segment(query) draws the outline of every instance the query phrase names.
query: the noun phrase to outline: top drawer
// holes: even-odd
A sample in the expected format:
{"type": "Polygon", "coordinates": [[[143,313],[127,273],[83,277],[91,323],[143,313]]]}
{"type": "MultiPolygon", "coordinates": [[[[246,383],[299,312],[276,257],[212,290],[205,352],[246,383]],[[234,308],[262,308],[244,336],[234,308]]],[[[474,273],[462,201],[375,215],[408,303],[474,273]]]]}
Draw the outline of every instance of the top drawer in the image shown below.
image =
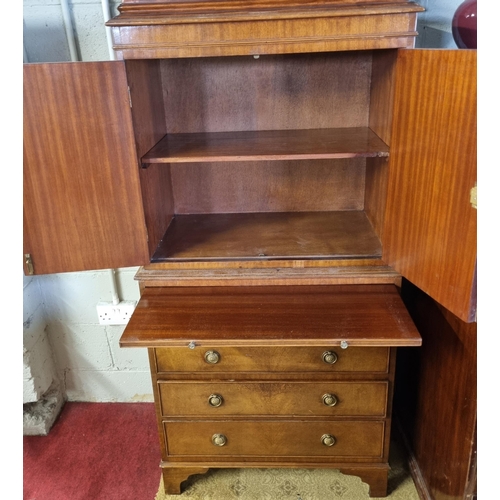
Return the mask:
{"type": "Polygon", "coordinates": [[[235,372],[321,372],[325,373],[338,372],[387,372],[389,365],[389,347],[350,347],[345,350],[326,346],[258,347],[221,347],[197,346],[193,349],[186,347],[178,347],[158,348],[154,350],[157,372],[197,372],[212,373],[235,372]]]}

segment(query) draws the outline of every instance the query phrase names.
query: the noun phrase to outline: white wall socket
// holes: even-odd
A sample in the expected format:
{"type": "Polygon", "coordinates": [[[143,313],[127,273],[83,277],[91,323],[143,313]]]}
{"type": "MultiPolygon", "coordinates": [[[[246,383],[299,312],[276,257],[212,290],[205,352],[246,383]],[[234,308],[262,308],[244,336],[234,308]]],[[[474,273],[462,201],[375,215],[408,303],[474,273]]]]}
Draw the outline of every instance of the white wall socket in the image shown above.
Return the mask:
{"type": "Polygon", "coordinates": [[[127,324],[136,306],[136,301],[122,301],[115,305],[111,302],[100,302],[96,305],[100,325],[122,325],[127,324]]]}

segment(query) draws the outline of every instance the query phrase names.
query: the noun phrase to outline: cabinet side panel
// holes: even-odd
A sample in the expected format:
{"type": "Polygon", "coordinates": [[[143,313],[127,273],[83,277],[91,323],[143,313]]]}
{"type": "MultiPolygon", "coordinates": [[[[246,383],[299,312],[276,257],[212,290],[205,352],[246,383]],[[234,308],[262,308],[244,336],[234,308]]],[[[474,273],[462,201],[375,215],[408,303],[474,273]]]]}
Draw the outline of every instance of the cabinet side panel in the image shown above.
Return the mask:
{"type": "Polygon", "coordinates": [[[386,51],[373,51],[371,87],[369,126],[386,144],[390,146],[391,142],[392,113],[393,109],[394,91],[394,84],[397,56],[397,50],[390,50],[386,51]]]}
{"type": "MultiPolygon", "coordinates": [[[[393,50],[386,51],[373,51],[372,74],[370,94],[370,105],[369,126],[388,146],[391,142],[390,138],[392,122],[392,116],[394,93],[394,81],[397,56],[397,51],[393,50]]],[[[365,211],[377,234],[380,238],[383,228],[387,193],[388,173],[388,163],[387,158],[372,158],[367,160],[365,197],[364,204],[365,211]]]]}
{"type": "Polygon", "coordinates": [[[145,227],[138,173],[124,64],[116,61],[110,62],[24,65],[24,253],[31,253],[35,273],[40,274],[142,265],[148,261],[145,227]]]}
{"type": "Polygon", "coordinates": [[[470,202],[470,193],[476,181],[476,51],[462,50],[401,50],[398,55],[387,205],[383,238],[383,259],[435,300],[465,321],[475,320],[475,305],[472,301],[476,254],[477,212],[470,202]]]}
{"type": "Polygon", "coordinates": [[[151,375],[152,381],[152,385],[154,396],[155,408],[160,446],[162,460],[167,460],[168,456],[168,451],[166,448],[166,442],[163,436],[162,413],[160,405],[160,396],[158,384],[157,367],[156,357],[154,348],[148,349],[148,353],[151,375]]]}
{"type": "Polygon", "coordinates": [[[388,178],[388,158],[368,158],[366,164],[366,187],[364,195],[364,206],[366,215],[373,227],[377,236],[380,238],[383,230],[388,178]]]}
{"type": "MultiPolygon", "coordinates": [[[[160,70],[160,60],[128,60],[126,64],[128,81],[132,105],[132,115],[136,144],[138,166],[141,157],[151,149],[167,132],[163,101],[162,82],[160,70]]],[[[174,203],[169,165],[153,165],[146,170],[140,169],[140,179],[148,238],[149,254],[153,254],[173,217],[174,209],[174,203]]]]}
{"type": "Polygon", "coordinates": [[[138,159],[139,159],[161,139],[167,132],[164,113],[161,77],[159,65],[159,61],[155,60],[130,60],[125,62],[127,75],[127,80],[130,92],[135,139],[138,159]]]}
{"type": "Polygon", "coordinates": [[[463,500],[469,484],[469,473],[473,465],[477,408],[477,323],[465,323],[437,304],[416,287],[403,280],[402,297],[422,337],[422,347],[418,349],[401,348],[398,352],[398,372],[395,403],[395,410],[416,461],[421,475],[434,500],[463,500]]]}

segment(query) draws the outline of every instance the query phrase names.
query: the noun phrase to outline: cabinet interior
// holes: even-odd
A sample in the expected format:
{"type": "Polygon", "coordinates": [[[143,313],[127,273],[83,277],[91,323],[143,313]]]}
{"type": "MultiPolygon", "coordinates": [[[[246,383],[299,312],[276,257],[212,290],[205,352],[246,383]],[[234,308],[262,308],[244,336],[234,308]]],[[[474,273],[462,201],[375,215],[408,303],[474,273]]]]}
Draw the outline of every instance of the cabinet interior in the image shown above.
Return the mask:
{"type": "Polygon", "coordinates": [[[383,223],[392,108],[392,90],[396,50],[377,50],[289,55],[143,60],[126,60],[141,181],[141,187],[152,262],[293,259],[354,259],[379,258],[382,252],[381,235],[383,223]]]}

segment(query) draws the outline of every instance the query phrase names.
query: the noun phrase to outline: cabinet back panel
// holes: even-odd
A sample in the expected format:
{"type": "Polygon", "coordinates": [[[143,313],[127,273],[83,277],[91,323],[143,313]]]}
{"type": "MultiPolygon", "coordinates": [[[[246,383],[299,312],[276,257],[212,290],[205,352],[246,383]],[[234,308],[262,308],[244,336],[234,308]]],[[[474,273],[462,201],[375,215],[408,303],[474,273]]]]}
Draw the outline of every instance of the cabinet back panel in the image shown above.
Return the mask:
{"type": "Polygon", "coordinates": [[[223,58],[197,59],[177,59],[163,60],[161,66],[167,128],[170,133],[326,128],[367,126],[370,97],[371,52],[344,52],[346,53],[272,56],[223,58]]]}
{"type": "Polygon", "coordinates": [[[339,160],[215,163],[170,165],[174,190],[176,214],[211,213],[325,211],[336,210],[363,210],[365,170],[365,158],[357,158],[349,160],[339,160]]]}

